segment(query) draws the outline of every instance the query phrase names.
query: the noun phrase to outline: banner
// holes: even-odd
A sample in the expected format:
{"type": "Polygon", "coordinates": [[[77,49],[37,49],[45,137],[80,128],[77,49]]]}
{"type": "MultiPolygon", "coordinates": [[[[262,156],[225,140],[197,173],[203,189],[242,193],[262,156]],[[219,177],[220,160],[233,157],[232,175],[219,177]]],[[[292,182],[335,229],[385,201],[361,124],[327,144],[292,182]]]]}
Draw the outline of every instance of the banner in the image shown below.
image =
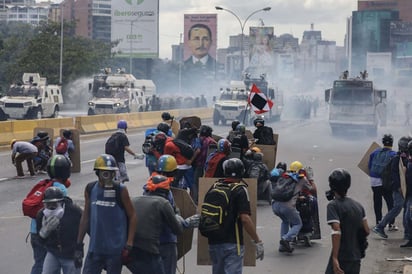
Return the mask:
{"type": "Polygon", "coordinates": [[[265,94],[261,92],[255,84],[253,84],[250,92],[248,100],[248,104],[250,105],[251,110],[252,110],[257,114],[262,114],[266,112],[269,112],[270,110],[273,106],[273,102],[269,99],[267,98],[265,94]]]}

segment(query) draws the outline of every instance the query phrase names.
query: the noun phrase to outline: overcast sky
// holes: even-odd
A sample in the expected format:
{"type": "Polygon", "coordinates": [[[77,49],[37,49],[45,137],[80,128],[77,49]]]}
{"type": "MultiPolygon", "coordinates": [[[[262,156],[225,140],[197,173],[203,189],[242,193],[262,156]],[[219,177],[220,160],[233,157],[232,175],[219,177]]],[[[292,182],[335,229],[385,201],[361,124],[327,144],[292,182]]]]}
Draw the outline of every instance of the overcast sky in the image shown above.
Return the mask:
{"type": "Polygon", "coordinates": [[[261,18],[266,26],[274,26],[274,35],[278,36],[285,33],[290,33],[301,41],[303,31],[310,30],[310,24],[314,23],[314,29],[322,31],[322,39],[336,41],[338,46],[343,46],[343,42],[346,29],[346,18],[350,17],[353,10],[357,10],[357,0],[251,0],[160,0],[159,33],[159,58],[171,58],[171,45],[179,43],[180,37],[180,33],[183,33],[183,15],[186,13],[218,13],[218,35],[217,48],[224,48],[229,45],[229,35],[236,35],[241,33],[241,28],[237,19],[230,12],[216,10],[214,6],[220,6],[224,8],[232,10],[240,18],[243,23],[247,16],[256,10],[267,7],[271,7],[270,12],[260,12],[252,16],[247,22],[245,26],[245,34],[248,34],[250,26],[258,26],[261,18]]]}

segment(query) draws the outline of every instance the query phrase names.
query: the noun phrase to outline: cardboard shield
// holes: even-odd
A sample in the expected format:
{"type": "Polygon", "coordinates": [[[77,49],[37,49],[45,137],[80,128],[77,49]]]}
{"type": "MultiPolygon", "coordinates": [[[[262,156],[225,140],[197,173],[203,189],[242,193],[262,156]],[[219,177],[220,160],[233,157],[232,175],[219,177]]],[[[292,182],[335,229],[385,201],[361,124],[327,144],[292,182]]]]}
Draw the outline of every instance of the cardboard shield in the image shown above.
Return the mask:
{"type": "MultiPolygon", "coordinates": [[[[72,128],[68,128],[72,133],[72,139],[75,149],[73,152],[69,152],[69,156],[72,163],[71,172],[77,173],[81,172],[80,150],[80,133],[78,129],[72,128]]],[[[63,131],[67,129],[60,129],[60,136],[63,136],[63,131]]]]}
{"type": "Polygon", "coordinates": [[[186,117],[182,117],[179,122],[180,123],[180,127],[181,129],[183,125],[184,127],[184,124],[188,123],[193,127],[197,129],[199,129],[201,125],[201,119],[197,116],[190,116],[186,117]]]}
{"type": "Polygon", "coordinates": [[[255,144],[251,144],[250,147],[256,146],[256,147],[260,148],[263,154],[263,160],[264,164],[266,164],[270,172],[276,165],[277,146],[278,144],[279,135],[277,134],[273,134],[274,139],[275,141],[275,145],[265,145],[255,144]]]}
{"type": "MultiPolygon", "coordinates": [[[[171,190],[173,194],[176,205],[180,210],[181,216],[184,218],[186,218],[196,214],[196,206],[189,194],[186,190],[172,187],[171,190]]],[[[178,260],[191,250],[192,245],[193,233],[193,229],[184,229],[184,232],[180,235],[177,238],[178,260]]]]}
{"type": "Polygon", "coordinates": [[[365,174],[369,176],[369,170],[368,165],[370,154],[375,150],[380,147],[381,147],[378,143],[374,142],[373,142],[363,156],[358,164],[358,166],[365,174]]]}
{"type": "MultiPolygon", "coordinates": [[[[246,266],[256,266],[256,253],[254,245],[252,244],[250,236],[246,232],[243,228],[243,237],[245,249],[243,265],[246,266]]],[[[198,265],[211,265],[211,261],[209,256],[208,247],[208,241],[206,237],[202,236],[198,230],[198,239],[197,262],[198,265]]],[[[256,226],[256,214],[257,192],[257,179],[243,179],[248,185],[248,190],[250,202],[251,214],[252,221],[256,226]]],[[[214,182],[215,183],[219,178],[206,178],[202,177],[204,178],[199,178],[199,212],[202,204],[200,202],[204,200],[204,196],[214,182]]]]}

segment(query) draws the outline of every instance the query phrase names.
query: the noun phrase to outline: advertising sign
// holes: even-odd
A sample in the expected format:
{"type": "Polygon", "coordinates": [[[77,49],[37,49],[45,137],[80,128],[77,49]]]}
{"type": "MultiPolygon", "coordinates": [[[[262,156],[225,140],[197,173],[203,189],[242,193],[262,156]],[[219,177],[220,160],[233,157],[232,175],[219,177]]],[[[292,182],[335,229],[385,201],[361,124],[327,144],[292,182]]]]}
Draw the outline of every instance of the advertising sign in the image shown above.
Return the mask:
{"type": "Polygon", "coordinates": [[[158,32],[159,28],[159,0],[138,0],[134,1],[130,0],[111,0],[112,12],[111,35],[111,42],[119,41],[119,44],[113,50],[118,57],[149,58],[158,58],[159,52],[158,32]]]}
{"type": "Polygon", "coordinates": [[[249,67],[254,68],[265,68],[266,71],[262,71],[259,73],[267,73],[273,70],[274,64],[273,42],[274,28],[272,27],[250,27],[250,31],[249,35],[250,39],[250,47],[249,52],[250,56],[249,63],[249,67]]]}

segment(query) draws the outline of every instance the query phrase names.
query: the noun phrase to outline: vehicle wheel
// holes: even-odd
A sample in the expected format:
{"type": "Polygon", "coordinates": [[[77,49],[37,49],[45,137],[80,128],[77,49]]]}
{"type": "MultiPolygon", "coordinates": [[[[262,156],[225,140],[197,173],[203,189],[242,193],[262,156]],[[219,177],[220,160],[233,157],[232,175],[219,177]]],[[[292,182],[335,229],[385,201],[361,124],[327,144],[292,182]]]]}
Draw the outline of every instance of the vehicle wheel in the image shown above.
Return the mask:
{"type": "Polygon", "coordinates": [[[42,119],[42,114],[40,109],[37,109],[35,112],[35,118],[33,119],[42,119]]]}
{"type": "Polygon", "coordinates": [[[88,109],[88,116],[96,115],[95,114],[95,113],[93,109],[88,109]]]}
{"type": "Polygon", "coordinates": [[[51,117],[52,118],[58,118],[59,114],[59,108],[56,106],[54,109],[54,111],[51,117]]]}
{"type": "Polygon", "coordinates": [[[7,119],[7,117],[4,112],[0,109],[0,121],[6,121],[7,119]]]}
{"type": "Polygon", "coordinates": [[[219,118],[219,113],[215,110],[213,114],[213,123],[214,125],[218,125],[219,124],[220,116],[219,118]]]}
{"type": "Polygon", "coordinates": [[[138,112],[143,112],[143,107],[141,105],[138,110],[138,112]]]}

